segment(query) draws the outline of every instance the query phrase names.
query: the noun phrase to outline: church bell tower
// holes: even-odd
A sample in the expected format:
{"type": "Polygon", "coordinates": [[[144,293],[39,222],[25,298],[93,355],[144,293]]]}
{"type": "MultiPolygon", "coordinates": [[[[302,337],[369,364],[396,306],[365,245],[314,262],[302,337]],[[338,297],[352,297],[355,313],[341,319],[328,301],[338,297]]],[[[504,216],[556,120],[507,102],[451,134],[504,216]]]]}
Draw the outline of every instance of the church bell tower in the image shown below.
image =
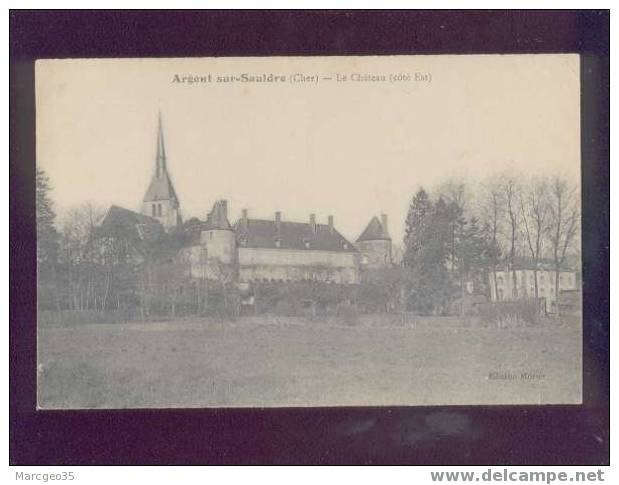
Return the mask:
{"type": "Polygon", "coordinates": [[[159,113],[155,170],[149,186],[143,199],[142,208],[142,214],[146,215],[158,220],[167,230],[181,224],[180,204],[168,172],[163,132],[161,111],[159,113]]]}

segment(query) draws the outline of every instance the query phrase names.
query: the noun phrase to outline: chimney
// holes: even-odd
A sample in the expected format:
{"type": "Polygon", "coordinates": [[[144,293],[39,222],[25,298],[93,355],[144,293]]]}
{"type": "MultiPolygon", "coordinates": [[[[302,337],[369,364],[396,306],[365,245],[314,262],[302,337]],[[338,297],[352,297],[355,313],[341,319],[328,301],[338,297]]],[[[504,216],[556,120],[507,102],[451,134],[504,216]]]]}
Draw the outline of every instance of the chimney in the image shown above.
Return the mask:
{"type": "Polygon", "coordinates": [[[329,215],[328,218],[328,224],[331,235],[334,231],[334,220],[333,215],[329,215]]]}
{"type": "Polygon", "coordinates": [[[314,213],[310,214],[310,222],[311,228],[313,233],[316,233],[316,217],[314,213]]]}
{"type": "Polygon", "coordinates": [[[246,233],[248,229],[248,209],[244,208],[241,212],[241,217],[239,221],[239,225],[242,231],[246,233]]]}
{"type": "Polygon", "coordinates": [[[275,212],[275,224],[278,231],[280,230],[281,226],[281,213],[282,212],[279,211],[275,212]]]}
{"type": "Polygon", "coordinates": [[[388,218],[387,214],[381,214],[381,222],[384,233],[387,234],[388,232],[388,218]]]}

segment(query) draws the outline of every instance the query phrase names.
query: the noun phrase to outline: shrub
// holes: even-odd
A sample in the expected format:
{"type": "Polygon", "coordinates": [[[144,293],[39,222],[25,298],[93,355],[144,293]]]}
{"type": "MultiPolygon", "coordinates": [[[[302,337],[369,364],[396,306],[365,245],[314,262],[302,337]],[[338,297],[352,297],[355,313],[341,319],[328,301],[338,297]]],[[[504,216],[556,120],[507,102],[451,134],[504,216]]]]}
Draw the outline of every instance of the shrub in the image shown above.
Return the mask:
{"type": "Polygon", "coordinates": [[[480,321],[489,325],[494,324],[500,327],[512,327],[520,325],[523,323],[528,324],[538,324],[540,321],[540,307],[538,301],[534,299],[526,299],[517,301],[503,302],[496,302],[479,305],[479,313],[480,321]]]}
{"type": "Polygon", "coordinates": [[[83,310],[63,310],[59,311],[45,310],[38,311],[37,321],[39,325],[70,325],[89,324],[112,323],[120,323],[139,319],[139,315],[129,311],[105,311],[83,310]]]}
{"type": "Polygon", "coordinates": [[[343,323],[350,325],[354,325],[358,323],[359,319],[359,314],[358,309],[347,301],[343,301],[336,305],[334,313],[336,318],[343,323]]]}
{"type": "Polygon", "coordinates": [[[303,313],[301,306],[299,302],[292,299],[283,299],[278,301],[276,305],[275,304],[274,314],[280,316],[285,316],[289,317],[294,316],[301,316],[303,313]]]}

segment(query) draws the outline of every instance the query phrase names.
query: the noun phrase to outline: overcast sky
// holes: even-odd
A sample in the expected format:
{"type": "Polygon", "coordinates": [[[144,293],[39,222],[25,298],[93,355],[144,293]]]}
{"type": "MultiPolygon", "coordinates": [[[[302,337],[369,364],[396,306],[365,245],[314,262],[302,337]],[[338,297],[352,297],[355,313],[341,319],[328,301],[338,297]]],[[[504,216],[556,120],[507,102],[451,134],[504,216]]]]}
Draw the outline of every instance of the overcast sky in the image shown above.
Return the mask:
{"type": "Polygon", "coordinates": [[[322,223],[333,213],[337,229],[354,241],[374,214],[388,213],[393,240],[400,243],[408,202],[419,184],[430,188],[449,176],[465,176],[474,181],[509,168],[532,174],[561,173],[578,178],[580,166],[579,96],[579,57],[571,55],[535,56],[444,56],[327,58],[99,60],[42,61],[37,63],[37,163],[47,171],[54,189],[52,195],[59,211],[89,201],[105,207],[113,203],[138,211],[155,166],[157,111],[162,111],[169,170],[180,199],[183,216],[204,218],[216,198],[228,199],[232,223],[245,207],[253,218],[271,218],[278,209],[285,220],[306,221],[312,211],[322,223]],[[285,74],[286,83],[215,83],[216,75],[241,74],[285,74]],[[390,74],[431,74],[431,81],[389,82],[390,74]],[[211,75],[212,83],[174,83],[174,76],[211,75]],[[289,83],[291,73],[333,78],[315,83],[289,83]],[[386,81],[350,81],[351,74],[385,76],[386,81]],[[337,73],[347,76],[347,82],[336,82],[337,73]]]}

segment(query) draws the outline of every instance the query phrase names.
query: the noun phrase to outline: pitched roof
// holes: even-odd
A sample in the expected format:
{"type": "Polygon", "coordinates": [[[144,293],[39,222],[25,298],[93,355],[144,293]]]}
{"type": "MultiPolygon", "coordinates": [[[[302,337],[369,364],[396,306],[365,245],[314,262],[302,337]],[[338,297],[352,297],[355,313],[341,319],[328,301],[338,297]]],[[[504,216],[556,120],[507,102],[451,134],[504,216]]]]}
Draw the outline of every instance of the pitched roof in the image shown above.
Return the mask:
{"type": "Polygon", "coordinates": [[[96,230],[96,234],[100,236],[111,236],[142,239],[147,239],[159,235],[163,230],[162,225],[155,219],[119,206],[112,205],[108,210],[96,230]]]}
{"type": "Polygon", "coordinates": [[[166,169],[161,172],[154,174],[144,198],[144,202],[173,199],[178,202],[178,198],[168,173],[166,169]]]}
{"type": "Polygon", "coordinates": [[[217,200],[214,204],[212,209],[210,213],[208,214],[206,222],[204,226],[204,230],[210,230],[214,229],[225,230],[233,230],[227,217],[227,200],[217,200]]]}
{"type": "Polygon", "coordinates": [[[383,226],[378,217],[374,216],[360,236],[357,238],[357,242],[367,241],[374,240],[391,240],[390,236],[383,226]]]}
{"type": "Polygon", "coordinates": [[[304,223],[281,221],[277,224],[274,220],[240,219],[235,225],[239,247],[282,249],[312,250],[357,253],[357,249],[335,229],[323,224],[315,224],[316,231],[312,231],[312,224],[304,223]]]}

